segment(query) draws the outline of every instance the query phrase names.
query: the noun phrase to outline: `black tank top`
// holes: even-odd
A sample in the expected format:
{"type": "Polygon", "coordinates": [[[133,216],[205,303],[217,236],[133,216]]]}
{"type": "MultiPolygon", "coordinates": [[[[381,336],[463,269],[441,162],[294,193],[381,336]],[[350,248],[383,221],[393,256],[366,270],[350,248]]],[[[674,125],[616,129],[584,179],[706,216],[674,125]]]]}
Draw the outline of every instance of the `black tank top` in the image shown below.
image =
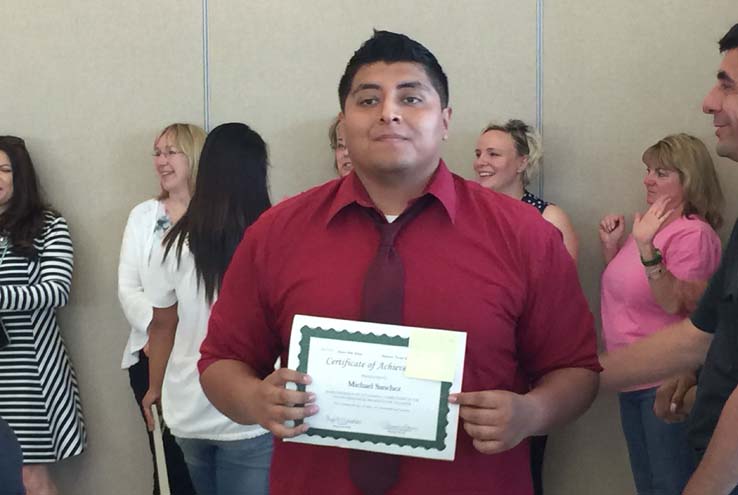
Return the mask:
{"type": "Polygon", "coordinates": [[[524,190],[524,194],[521,199],[522,201],[535,207],[542,214],[546,208],[549,204],[549,203],[538,197],[534,195],[527,190],[524,190]]]}

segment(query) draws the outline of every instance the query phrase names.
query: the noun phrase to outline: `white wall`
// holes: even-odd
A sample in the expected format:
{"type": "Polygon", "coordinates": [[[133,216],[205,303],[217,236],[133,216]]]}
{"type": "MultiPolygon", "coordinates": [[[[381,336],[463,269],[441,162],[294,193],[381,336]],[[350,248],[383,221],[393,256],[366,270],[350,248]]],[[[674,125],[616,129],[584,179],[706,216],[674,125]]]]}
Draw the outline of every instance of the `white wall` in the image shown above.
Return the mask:
{"type": "MultiPolygon", "coordinates": [[[[0,0],[2,61],[0,83],[0,133],[25,137],[50,200],[69,220],[76,247],[76,267],[72,303],[62,311],[63,332],[78,373],[90,439],[88,452],[55,468],[63,494],[144,494],[150,489],[151,468],[144,430],[119,362],[128,329],[116,302],[115,281],[119,244],[128,210],[157,191],[149,154],[156,131],[173,120],[204,124],[201,2],[196,0],[43,2],[0,0]]],[[[535,121],[536,2],[503,0],[311,1],[220,0],[209,2],[211,124],[242,120],[259,131],[270,145],[272,194],[275,201],[332,177],[331,160],[326,131],[338,108],[336,86],[347,60],[374,27],[406,32],[433,50],[449,75],[454,113],[444,156],[454,171],[471,178],[472,151],[479,130],[491,119],[521,118],[535,121]]],[[[595,2],[559,0],[544,3],[544,82],[545,196],[568,210],[581,237],[580,274],[594,312],[598,309],[600,262],[595,224],[608,210],[630,213],[643,205],[641,151],[665,134],[688,131],[715,145],[709,118],[700,114],[700,100],[712,83],[719,59],[716,41],[733,24],[734,0],[714,0],[707,6],[686,0],[595,2]]],[[[552,435],[546,466],[548,494],[621,494],[633,491],[613,395],[605,395],[580,421],[552,435]]],[[[738,188],[738,168],[720,159],[718,166],[728,198],[726,217],[731,225],[738,203],[730,193],[738,188]]]]}

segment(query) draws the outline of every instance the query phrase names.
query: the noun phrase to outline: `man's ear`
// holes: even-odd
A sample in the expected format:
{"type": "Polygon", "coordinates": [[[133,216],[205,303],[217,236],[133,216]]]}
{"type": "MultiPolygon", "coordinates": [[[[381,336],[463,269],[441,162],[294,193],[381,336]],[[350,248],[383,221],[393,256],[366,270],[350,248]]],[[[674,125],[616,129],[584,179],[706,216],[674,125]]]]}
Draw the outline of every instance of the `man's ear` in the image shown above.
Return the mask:
{"type": "Polygon", "coordinates": [[[452,109],[449,105],[448,107],[442,109],[442,116],[444,131],[443,139],[446,140],[448,137],[448,132],[452,114],[452,109]]]}

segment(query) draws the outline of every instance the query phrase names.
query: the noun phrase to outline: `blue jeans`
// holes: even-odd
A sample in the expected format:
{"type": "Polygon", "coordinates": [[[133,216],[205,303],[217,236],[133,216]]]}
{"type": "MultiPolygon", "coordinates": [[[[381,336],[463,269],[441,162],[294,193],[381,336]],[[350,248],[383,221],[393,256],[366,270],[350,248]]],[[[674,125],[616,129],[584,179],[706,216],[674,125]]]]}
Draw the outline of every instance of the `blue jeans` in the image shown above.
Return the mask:
{"type": "Polygon", "coordinates": [[[3,493],[10,495],[22,495],[26,493],[24,487],[22,479],[23,455],[17,439],[13,431],[4,419],[0,418],[0,487],[2,487],[3,493]]]}
{"type": "Polygon", "coordinates": [[[638,495],[680,495],[695,468],[693,455],[686,438],[686,427],[684,423],[669,424],[656,417],[653,410],[656,388],[619,393],[621,421],[628,449],[631,467],[638,495]]]}
{"type": "Polygon", "coordinates": [[[232,441],[220,441],[177,437],[176,439],[183,453],[193,484],[198,495],[269,495],[269,471],[272,453],[272,434],[265,434],[254,438],[232,441]]]}

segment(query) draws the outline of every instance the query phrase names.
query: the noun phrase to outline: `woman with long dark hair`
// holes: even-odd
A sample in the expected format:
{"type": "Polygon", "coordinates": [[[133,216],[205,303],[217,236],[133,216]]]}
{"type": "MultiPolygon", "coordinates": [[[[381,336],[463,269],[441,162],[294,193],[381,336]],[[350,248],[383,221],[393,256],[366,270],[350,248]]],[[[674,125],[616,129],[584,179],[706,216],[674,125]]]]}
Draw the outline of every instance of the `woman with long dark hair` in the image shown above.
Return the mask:
{"type": "Polygon", "coordinates": [[[267,185],[267,147],[260,136],[244,124],[231,123],[219,126],[210,133],[203,148],[194,193],[187,211],[170,230],[151,258],[163,262],[155,284],[145,292],[153,304],[153,318],[149,328],[150,387],[143,402],[145,412],[151,420],[150,406],[161,398],[165,420],[181,447],[195,488],[200,495],[219,494],[267,494],[272,444],[271,434],[257,425],[240,425],[221,414],[206,398],[200,385],[197,364],[200,344],[206,335],[211,306],[216,299],[226,270],[246,228],[270,207],[267,185]]]}
{"type": "Polygon", "coordinates": [[[34,167],[23,140],[12,136],[0,136],[0,377],[0,415],[15,432],[23,452],[23,480],[27,495],[54,495],[58,493],[46,466],[59,460],[80,454],[86,445],[86,433],[75,374],[67,354],[57,323],[56,310],[67,303],[71,286],[73,263],[73,247],[65,219],[45,204],[41,195],[34,167]]]}
{"type": "MultiPolygon", "coordinates": [[[[147,329],[152,317],[152,307],[144,292],[152,277],[152,248],[160,243],[170,227],[178,221],[187,209],[193,191],[201,150],[206,137],[205,130],[192,124],[174,123],[166,127],[158,133],[153,143],[152,155],[154,168],[160,185],[160,192],[156,198],[149,199],[135,206],[130,213],[122,239],[118,271],[118,295],[121,307],[130,325],[129,337],[124,350],[121,367],[128,370],[129,380],[136,401],[139,406],[149,386],[148,339],[147,329]]],[[[170,489],[172,495],[191,495],[195,493],[180,449],[168,429],[164,428],[162,435],[170,489]]],[[[157,466],[154,462],[153,495],[159,495],[157,466]]],[[[149,443],[153,458],[154,451],[153,436],[149,433],[149,443]]]]}

